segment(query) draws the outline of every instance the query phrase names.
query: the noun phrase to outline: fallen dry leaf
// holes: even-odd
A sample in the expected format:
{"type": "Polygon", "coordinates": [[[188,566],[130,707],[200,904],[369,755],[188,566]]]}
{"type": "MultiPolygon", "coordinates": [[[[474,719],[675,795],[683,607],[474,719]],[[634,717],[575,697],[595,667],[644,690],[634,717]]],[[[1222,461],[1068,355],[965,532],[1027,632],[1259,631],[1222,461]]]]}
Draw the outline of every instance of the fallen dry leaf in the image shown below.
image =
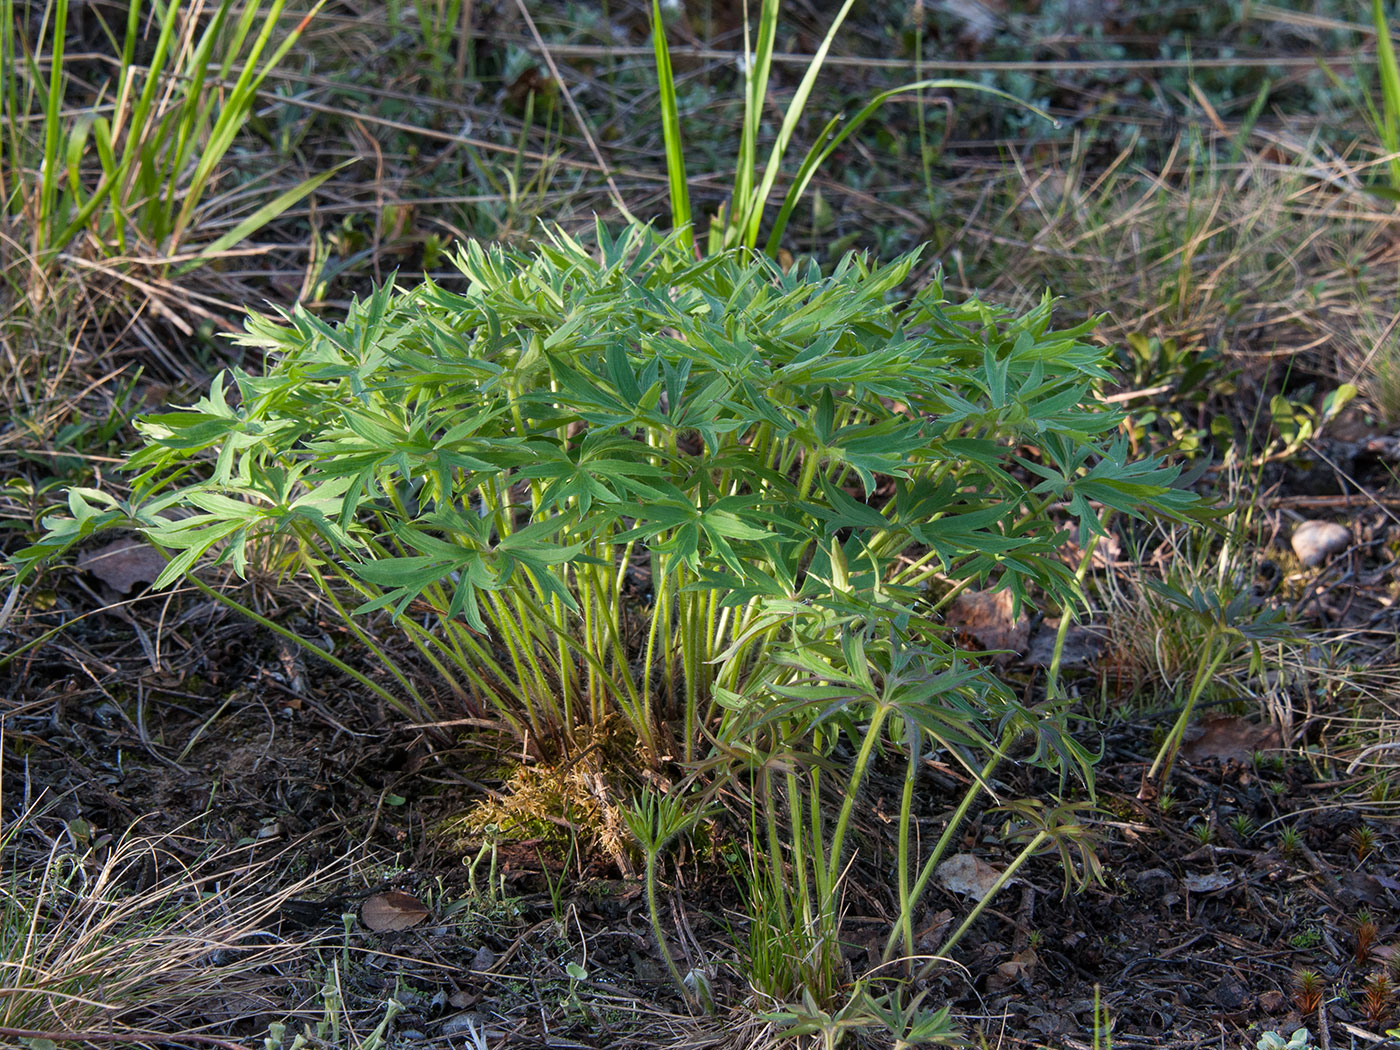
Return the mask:
{"type": "MultiPolygon", "coordinates": [[[[937,951],[944,941],[953,921],[953,913],[947,909],[942,909],[929,918],[915,934],[915,950],[927,954],[931,954],[937,951]]],[[[883,934],[880,939],[883,946],[883,934]]]]}
{"type": "Polygon", "coordinates": [[[1238,880],[1235,875],[1221,872],[1214,872],[1197,875],[1189,875],[1183,879],[1183,885],[1189,892],[1198,893],[1208,893],[1224,889],[1235,884],[1238,880]]]}
{"type": "Polygon", "coordinates": [[[1012,613],[1014,598],[1009,590],[993,591],[966,591],[956,597],[946,613],[946,624],[972,637],[982,648],[1025,652],[1029,638],[1029,619],[1023,614],[1014,618],[1012,613]]]}
{"type": "Polygon", "coordinates": [[[935,877],[942,886],[950,891],[970,897],[973,901],[980,901],[989,894],[1003,872],[972,854],[957,854],[937,867],[935,877]]]}
{"type": "Polygon", "coordinates": [[[389,891],[371,897],[365,901],[361,913],[361,918],[367,928],[375,932],[398,931],[409,929],[421,923],[428,915],[427,907],[413,895],[402,891],[389,891]]]}
{"type": "Polygon", "coordinates": [[[125,596],[137,585],[154,583],[167,564],[166,556],[156,548],[139,539],[128,538],[116,541],[96,550],[87,552],[80,556],[78,563],[80,568],[91,573],[113,590],[125,596]]]}
{"type": "Polygon", "coordinates": [[[1028,979],[1039,960],[1033,949],[1028,948],[1015,954],[1010,960],[998,964],[994,973],[987,978],[988,991],[999,991],[1028,979]]]}
{"type": "Polygon", "coordinates": [[[1281,742],[1277,730],[1271,726],[1255,724],[1239,716],[1221,716],[1204,719],[1186,730],[1179,754],[1189,763],[1197,764],[1214,758],[1223,764],[1232,762],[1242,765],[1249,763],[1257,752],[1278,748],[1281,742]]]}

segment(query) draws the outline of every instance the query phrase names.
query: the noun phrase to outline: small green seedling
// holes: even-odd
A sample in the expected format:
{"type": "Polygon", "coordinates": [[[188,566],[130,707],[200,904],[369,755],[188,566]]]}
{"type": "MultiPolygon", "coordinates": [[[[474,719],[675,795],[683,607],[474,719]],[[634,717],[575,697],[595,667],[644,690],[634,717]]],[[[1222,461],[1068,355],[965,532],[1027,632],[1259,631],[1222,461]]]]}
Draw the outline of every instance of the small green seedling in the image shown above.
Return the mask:
{"type": "Polygon", "coordinates": [[[1269,1031],[1263,1034],[1256,1044],[1256,1050],[1313,1050],[1314,1046],[1310,1034],[1306,1028],[1299,1028],[1286,1040],[1277,1031],[1269,1031]]]}

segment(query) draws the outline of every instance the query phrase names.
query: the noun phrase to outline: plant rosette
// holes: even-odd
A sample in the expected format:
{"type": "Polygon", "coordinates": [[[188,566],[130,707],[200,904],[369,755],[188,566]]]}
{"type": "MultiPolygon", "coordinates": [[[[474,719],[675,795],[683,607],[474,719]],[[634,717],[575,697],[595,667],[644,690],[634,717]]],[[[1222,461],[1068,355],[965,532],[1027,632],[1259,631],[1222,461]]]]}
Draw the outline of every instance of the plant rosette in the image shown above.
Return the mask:
{"type": "Polygon", "coordinates": [[[951,673],[961,705],[970,693],[928,591],[934,578],[1009,588],[1019,603],[1037,592],[1064,606],[1078,601],[1078,585],[1059,557],[1067,517],[1093,535],[1105,510],[1179,518],[1199,512],[1199,502],[1158,457],[1130,461],[1118,414],[1093,400],[1091,385],[1105,376],[1106,351],[1084,341],[1093,324],[1053,330],[1050,299],[1020,317],[980,302],[948,303],[938,281],[905,295],[916,253],[878,267],[852,254],[824,276],[814,264],[787,269],[743,248],[696,261],[682,237],[631,225],[615,238],[599,227],[593,251],[559,231],[527,253],[467,243],[457,258],[466,288],[383,286],[333,324],[299,307],[276,319],[252,315],[240,342],[267,355],[264,372],[221,374],[197,405],[143,418],[130,498],[78,487],[14,564],[20,577],[105,530],[136,529],[172,556],[156,587],[198,578],[201,564],[302,574],[395,675],[391,689],[299,638],[406,714],[435,715],[414,674],[368,634],[366,618],[383,611],[466,706],[545,746],[566,746],[577,727],[623,721],[647,760],[693,759],[721,725],[754,717],[755,705],[806,703],[781,691],[811,674],[793,654],[846,632],[878,637],[901,668],[917,650],[925,674],[951,673]]]}

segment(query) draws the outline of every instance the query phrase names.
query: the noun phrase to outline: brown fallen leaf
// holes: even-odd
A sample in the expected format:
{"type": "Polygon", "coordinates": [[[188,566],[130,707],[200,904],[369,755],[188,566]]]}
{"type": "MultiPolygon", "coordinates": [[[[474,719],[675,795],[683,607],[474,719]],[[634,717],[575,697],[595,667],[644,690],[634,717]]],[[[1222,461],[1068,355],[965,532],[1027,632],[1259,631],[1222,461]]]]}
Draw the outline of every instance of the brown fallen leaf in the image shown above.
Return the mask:
{"type": "Polygon", "coordinates": [[[1028,979],[1039,960],[1034,949],[1027,948],[1021,952],[1016,953],[1011,959],[998,964],[993,974],[989,975],[986,986],[989,991],[1000,991],[1028,979]]]}
{"type": "Polygon", "coordinates": [[[1233,886],[1239,881],[1236,875],[1226,872],[1211,872],[1208,873],[1188,875],[1182,881],[1182,885],[1190,892],[1200,894],[1214,892],[1233,886]]]}
{"type": "Polygon", "coordinates": [[[915,933],[915,950],[925,954],[932,954],[941,946],[952,925],[953,915],[949,909],[941,909],[929,918],[915,933]]]}
{"type": "Polygon", "coordinates": [[[1013,617],[1014,595],[1006,589],[998,591],[966,591],[957,596],[947,610],[945,623],[969,636],[982,648],[1025,652],[1030,632],[1029,619],[1023,614],[1013,617]]]}
{"type": "Polygon", "coordinates": [[[957,854],[938,866],[935,872],[935,878],[945,889],[969,897],[975,901],[980,901],[990,893],[996,882],[1002,876],[1002,871],[972,854],[957,854]]]}
{"type": "Polygon", "coordinates": [[[427,907],[414,895],[401,891],[390,891],[369,897],[362,907],[361,918],[367,928],[376,932],[389,932],[409,929],[421,923],[429,914],[427,907]]]}
{"type": "Polygon", "coordinates": [[[154,583],[167,564],[166,556],[155,547],[139,539],[125,538],[81,555],[78,562],[80,568],[91,573],[113,590],[125,596],[137,585],[154,583]]]}
{"type": "Polygon", "coordinates": [[[1186,730],[1180,750],[1180,757],[1190,763],[1197,764],[1214,758],[1222,763],[1249,764],[1256,752],[1278,748],[1280,744],[1279,734],[1273,726],[1255,724],[1239,716],[1221,716],[1204,719],[1186,730]]]}

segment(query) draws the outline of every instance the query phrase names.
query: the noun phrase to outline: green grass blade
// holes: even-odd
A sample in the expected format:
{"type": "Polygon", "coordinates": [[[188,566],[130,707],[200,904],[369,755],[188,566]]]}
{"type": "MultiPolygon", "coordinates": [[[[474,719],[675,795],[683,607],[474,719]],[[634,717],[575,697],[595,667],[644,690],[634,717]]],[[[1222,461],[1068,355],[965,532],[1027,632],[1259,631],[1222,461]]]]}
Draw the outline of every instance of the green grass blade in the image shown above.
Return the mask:
{"type": "Polygon", "coordinates": [[[348,165],[354,163],[353,159],[344,162],[328,171],[304,181],[298,185],[278,195],[199,252],[197,256],[184,264],[174,272],[179,275],[196,268],[250,235],[311,193],[348,165]]]}
{"type": "Polygon", "coordinates": [[[867,121],[890,99],[903,93],[927,89],[962,88],[994,96],[1014,103],[1058,126],[1058,122],[1045,111],[1002,90],[964,80],[952,79],[933,79],[913,82],[890,89],[875,96],[833,136],[836,120],[831,121],[817,142],[810,148],[792,182],[765,246],[765,250],[770,256],[776,253],[792,213],[815,173],[835,149],[867,121]]]}
{"type": "MultiPolygon", "coordinates": [[[[192,152],[197,146],[216,100],[213,92],[206,100],[204,88],[208,75],[214,45],[222,34],[232,0],[223,0],[202,35],[183,72],[188,76],[188,88],[183,92],[179,118],[170,152],[170,168],[172,173],[185,170],[192,152]]],[[[166,183],[166,200],[164,211],[168,215],[173,213],[176,198],[181,194],[180,179],[171,176],[166,183]]],[[[250,4],[248,9],[252,10],[256,5],[250,4]]]]}
{"type": "MultiPolygon", "coordinates": [[[[63,71],[68,7],[68,0],[56,0],[54,8],[54,24],[50,38],[50,76],[46,99],[44,159],[40,193],[39,232],[52,230],[59,173],[64,167],[59,163],[62,119],[61,115],[64,81],[63,71]]],[[[43,248],[53,248],[53,242],[44,237],[43,248]]]]}
{"type": "Polygon", "coordinates": [[[1382,118],[1378,123],[1378,129],[1384,148],[1390,156],[1387,163],[1390,171],[1392,188],[1400,189],[1400,141],[1400,70],[1382,0],[1372,0],[1372,10],[1377,36],[1377,56],[1381,86],[1382,118]]]}
{"type": "MultiPolygon", "coordinates": [[[[836,35],[852,7],[854,0],[845,0],[813,57],[788,107],[765,169],[760,187],[746,199],[742,216],[735,215],[743,243],[750,248],[756,247],[761,220],[795,128],[803,113],[817,78],[836,35]]],[[[736,206],[739,200],[736,193],[736,206]]]]}
{"type": "Polygon", "coordinates": [[[661,110],[673,229],[687,231],[683,234],[688,245],[694,245],[691,211],[685,167],[683,144],[681,139],[674,76],[658,0],[653,0],[652,7],[653,42],[661,110]]]}
{"type": "MultiPolygon", "coordinates": [[[[126,199],[126,194],[117,192],[133,178],[140,181],[145,160],[153,155],[147,146],[147,121],[165,66],[180,7],[180,0],[171,0],[163,13],[159,36],[146,74],[146,80],[134,109],[128,111],[119,106],[114,114],[111,137],[115,143],[125,133],[121,159],[115,170],[108,171],[92,195],[54,239],[53,244],[65,244],[89,221],[99,208],[115,195],[119,201],[126,199]]],[[[133,3],[128,22],[128,35],[123,56],[122,86],[118,93],[119,100],[129,95],[129,85],[136,69],[128,60],[134,49],[139,30],[139,3],[133,3]]],[[[119,227],[117,236],[124,237],[119,227]]]]}
{"type": "Polygon", "coordinates": [[[295,42],[304,26],[319,10],[322,5],[318,3],[281,43],[261,70],[256,67],[285,7],[285,0],[274,0],[264,19],[258,34],[210,134],[199,164],[191,177],[184,203],[170,231],[170,252],[174,252],[217,164],[221,162],[243,124],[256,89],[295,42]]]}
{"type": "Polygon", "coordinates": [[[764,0],[760,12],[756,46],[751,54],[749,49],[750,39],[746,4],[745,9],[745,107],[737,165],[735,187],[723,233],[723,247],[731,247],[742,242],[743,232],[742,218],[752,197],[757,168],[757,143],[771,70],[780,0],[764,0]]]}

